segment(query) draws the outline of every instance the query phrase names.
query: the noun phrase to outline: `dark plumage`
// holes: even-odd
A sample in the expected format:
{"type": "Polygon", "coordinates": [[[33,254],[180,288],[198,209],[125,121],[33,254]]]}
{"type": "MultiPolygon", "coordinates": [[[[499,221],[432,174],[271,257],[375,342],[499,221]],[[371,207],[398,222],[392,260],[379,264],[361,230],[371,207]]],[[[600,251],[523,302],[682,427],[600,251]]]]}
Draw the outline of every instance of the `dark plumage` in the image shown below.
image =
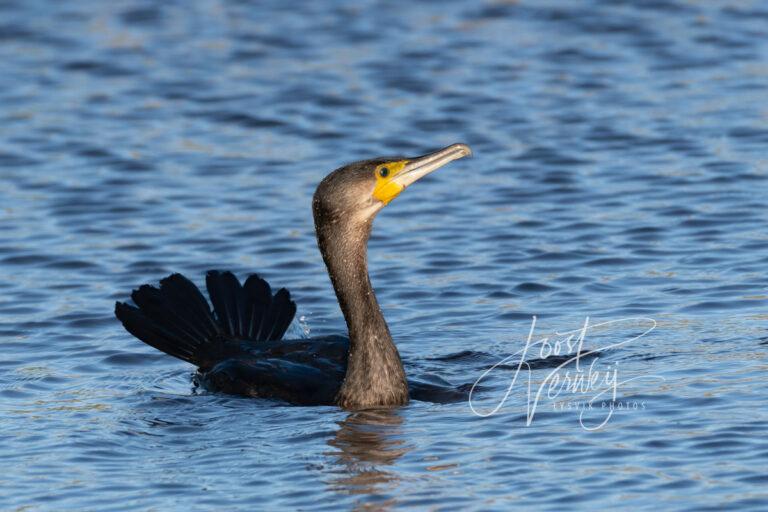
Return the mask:
{"type": "MultiPolygon", "coordinates": [[[[115,314],[131,334],[159,350],[198,366],[198,381],[207,389],[234,394],[279,399],[301,405],[334,404],[351,409],[401,405],[408,402],[409,388],[401,360],[375,296],[367,271],[367,243],[375,214],[410,184],[445,164],[470,153],[468,146],[457,144],[418,158],[384,158],[353,163],[334,171],[320,183],[312,200],[318,244],[349,330],[349,338],[341,336],[294,340],[281,340],[297,311],[288,291],[282,288],[273,294],[268,283],[254,274],[242,285],[231,272],[210,271],[205,279],[213,310],[194,284],[178,273],[161,280],[159,289],[145,284],[131,294],[135,306],[120,302],[116,304],[115,314]]],[[[410,393],[413,398],[443,401],[463,396],[462,391],[435,385],[411,382],[410,393]]]]}

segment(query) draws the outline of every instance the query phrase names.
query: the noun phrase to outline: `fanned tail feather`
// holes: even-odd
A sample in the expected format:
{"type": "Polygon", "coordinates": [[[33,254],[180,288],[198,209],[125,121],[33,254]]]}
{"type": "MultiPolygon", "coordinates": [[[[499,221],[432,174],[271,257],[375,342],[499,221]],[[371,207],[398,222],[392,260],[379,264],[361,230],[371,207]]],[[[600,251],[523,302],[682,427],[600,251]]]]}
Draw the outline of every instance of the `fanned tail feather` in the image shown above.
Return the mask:
{"type": "Polygon", "coordinates": [[[287,290],[281,289],[273,296],[269,284],[256,275],[249,276],[243,287],[231,272],[209,271],[206,277],[206,284],[213,307],[213,311],[197,287],[181,274],[174,274],[162,280],[159,288],[144,284],[130,295],[136,306],[118,302],[115,309],[116,315],[128,332],[151,346],[168,354],[203,368],[209,367],[224,357],[233,346],[230,342],[243,340],[260,341],[281,339],[295,315],[296,307],[287,290]]]}
{"type": "Polygon", "coordinates": [[[290,299],[290,293],[284,288],[279,289],[273,297],[269,283],[254,274],[248,277],[244,286],[241,286],[236,277],[230,272],[209,271],[206,277],[206,283],[209,295],[213,304],[215,315],[220,325],[228,336],[237,339],[247,339],[256,341],[277,340],[281,339],[294,317],[297,305],[290,299]]]}

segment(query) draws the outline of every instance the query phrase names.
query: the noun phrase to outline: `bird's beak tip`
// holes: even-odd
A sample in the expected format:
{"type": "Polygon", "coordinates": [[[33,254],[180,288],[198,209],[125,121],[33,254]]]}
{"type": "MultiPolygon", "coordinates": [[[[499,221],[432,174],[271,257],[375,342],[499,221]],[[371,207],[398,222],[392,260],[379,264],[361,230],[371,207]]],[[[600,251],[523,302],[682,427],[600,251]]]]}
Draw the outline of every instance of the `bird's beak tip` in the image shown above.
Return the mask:
{"type": "Polygon", "coordinates": [[[461,153],[460,157],[469,157],[473,156],[473,152],[471,148],[467,144],[461,143],[457,143],[448,147],[453,148],[457,151],[461,153]]]}

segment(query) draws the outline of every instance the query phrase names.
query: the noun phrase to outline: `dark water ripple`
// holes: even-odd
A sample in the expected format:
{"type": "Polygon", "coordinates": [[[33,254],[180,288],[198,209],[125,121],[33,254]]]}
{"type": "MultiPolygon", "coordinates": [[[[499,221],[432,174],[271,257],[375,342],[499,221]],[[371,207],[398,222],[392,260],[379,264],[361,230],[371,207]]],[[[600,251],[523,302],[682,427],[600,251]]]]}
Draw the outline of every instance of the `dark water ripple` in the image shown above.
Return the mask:
{"type": "MultiPolygon", "coordinates": [[[[504,509],[764,510],[768,507],[766,383],[768,287],[767,186],[768,10],[758,1],[440,2],[393,6],[374,2],[305,4],[198,2],[60,2],[0,0],[0,340],[0,510],[288,509],[504,509]],[[309,200],[318,180],[345,161],[383,154],[413,154],[460,140],[471,144],[477,156],[414,186],[378,219],[370,246],[372,278],[409,370],[433,381],[472,385],[490,366],[522,348],[535,314],[539,337],[580,328],[587,316],[595,322],[650,316],[657,329],[629,344],[583,360],[617,368],[625,380],[616,401],[643,404],[640,410],[616,410],[605,428],[588,432],[579,423],[579,410],[557,410],[552,400],[542,400],[529,427],[522,379],[498,413],[481,419],[465,403],[438,405],[415,403],[399,411],[349,414],[330,408],[299,408],[195,392],[190,368],[132,340],[112,319],[112,304],[138,285],[177,270],[200,280],[210,267],[258,273],[293,292],[300,308],[293,335],[339,332],[344,327],[314,242],[309,200]]],[[[485,381],[477,405],[489,408],[503,396],[519,360],[511,358],[485,381]]],[[[645,329],[637,320],[596,331],[586,342],[591,349],[636,336],[645,329]]],[[[525,358],[536,386],[567,356],[544,357],[536,349],[525,358]]]]}

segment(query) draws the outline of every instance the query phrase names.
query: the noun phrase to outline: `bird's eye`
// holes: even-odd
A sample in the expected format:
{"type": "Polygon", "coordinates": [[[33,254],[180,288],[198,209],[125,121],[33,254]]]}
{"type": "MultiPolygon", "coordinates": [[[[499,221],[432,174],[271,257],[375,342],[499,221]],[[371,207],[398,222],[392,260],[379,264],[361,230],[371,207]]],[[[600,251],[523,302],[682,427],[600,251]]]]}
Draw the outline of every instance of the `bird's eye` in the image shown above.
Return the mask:
{"type": "Polygon", "coordinates": [[[389,170],[387,167],[383,167],[379,169],[379,174],[382,178],[386,178],[389,174],[389,170]]]}

